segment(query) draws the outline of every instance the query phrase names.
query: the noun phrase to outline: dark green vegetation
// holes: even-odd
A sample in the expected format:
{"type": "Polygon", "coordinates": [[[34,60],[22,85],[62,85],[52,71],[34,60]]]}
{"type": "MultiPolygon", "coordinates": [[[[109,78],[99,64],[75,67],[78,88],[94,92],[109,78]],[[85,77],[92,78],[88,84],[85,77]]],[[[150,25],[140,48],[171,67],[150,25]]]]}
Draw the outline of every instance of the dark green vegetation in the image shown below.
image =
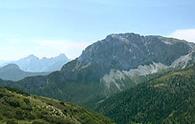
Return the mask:
{"type": "Polygon", "coordinates": [[[139,85],[126,91],[122,92],[111,97],[99,104],[96,110],[103,113],[108,116],[114,120],[119,124],[139,123],[148,124],[195,124],[195,66],[191,67],[180,71],[170,72],[152,80],[148,82],[139,85]]]}
{"type": "MultiPolygon", "coordinates": [[[[104,40],[95,43],[85,49],[80,57],[64,65],[60,71],[53,72],[47,76],[41,76],[29,77],[16,82],[0,80],[0,85],[16,88],[24,91],[28,93],[60,99],[65,101],[77,103],[91,107],[115,120],[119,124],[137,123],[150,124],[148,123],[157,124],[166,123],[175,124],[181,124],[185,123],[190,124],[195,123],[195,66],[179,71],[172,71],[176,69],[188,67],[195,62],[194,50],[195,46],[193,43],[189,43],[185,41],[157,36],[142,36],[131,33],[132,34],[115,34],[107,36],[104,40]],[[120,92],[119,94],[113,95],[113,94],[120,92]],[[157,74],[152,74],[157,72],[157,74]]],[[[36,121],[42,121],[46,123],[82,123],[86,124],[103,123],[110,123],[107,119],[96,114],[88,112],[80,107],[41,97],[34,97],[26,95],[20,95],[13,91],[3,90],[0,103],[3,110],[1,110],[0,119],[4,121],[12,121],[15,119],[21,121],[39,123],[36,121]],[[11,112],[10,114],[6,114],[6,112],[11,112]]]]}
{"type": "Polygon", "coordinates": [[[14,87],[25,91],[33,94],[55,98],[67,101],[75,102],[81,104],[92,103],[96,103],[103,98],[126,89],[136,85],[134,81],[126,83],[126,80],[117,80],[118,84],[115,83],[115,81],[107,82],[101,79],[106,75],[110,73],[110,71],[114,69],[120,71],[128,71],[132,69],[136,69],[140,65],[148,65],[154,63],[161,63],[167,66],[171,65],[174,61],[184,55],[188,54],[192,49],[193,44],[191,44],[185,41],[170,38],[166,38],[158,36],[142,36],[137,34],[131,33],[127,33],[125,34],[115,34],[107,36],[104,40],[99,41],[91,45],[84,50],[81,56],[74,60],[68,63],[59,71],[52,73],[47,76],[42,76],[30,77],[20,81],[16,82],[8,82],[0,81],[0,86],[5,86],[14,87]]]}
{"type": "Polygon", "coordinates": [[[73,104],[61,102],[56,100],[42,97],[31,96],[26,93],[17,90],[4,88],[0,88],[0,123],[3,124],[111,124],[112,122],[108,119],[101,115],[91,112],[88,111],[76,105],[71,105],[73,104]]]}

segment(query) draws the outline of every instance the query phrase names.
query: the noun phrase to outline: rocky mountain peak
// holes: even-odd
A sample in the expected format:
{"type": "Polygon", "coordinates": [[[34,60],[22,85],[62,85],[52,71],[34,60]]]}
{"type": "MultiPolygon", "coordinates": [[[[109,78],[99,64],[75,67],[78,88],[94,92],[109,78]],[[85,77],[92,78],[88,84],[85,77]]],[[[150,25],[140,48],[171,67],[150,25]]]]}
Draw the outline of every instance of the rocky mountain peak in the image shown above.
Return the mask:
{"type": "Polygon", "coordinates": [[[79,58],[65,65],[62,70],[64,73],[65,79],[77,80],[81,80],[82,77],[86,82],[86,80],[91,81],[97,80],[98,81],[103,78],[106,74],[110,74],[111,70],[128,71],[133,69],[137,69],[141,65],[153,65],[154,63],[158,63],[158,65],[162,65],[165,67],[171,66],[172,63],[181,57],[189,54],[192,50],[192,45],[188,42],[181,40],[159,36],[142,36],[138,34],[130,33],[122,33],[120,34],[112,34],[107,36],[106,38],[91,45],[85,49],[79,58]]]}
{"type": "Polygon", "coordinates": [[[173,61],[180,57],[180,55],[184,55],[188,53],[191,49],[190,45],[188,43],[173,39],[160,37],[161,36],[142,36],[138,34],[130,33],[127,33],[123,34],[113,34],[109,35],[103,40],[95,43],[85,49],[82,54],[79,58],[79,62],[83,63],[87,63],[92,62],[104,64],[106,63],[112,65],[115,63],[116,65],[121,67],[121,69],[127,69],[134,68],[142,64],[148,63],[149,64],[153,62],[161,63],[166,65],[170,65],[173,61]],[[179,42],[174,42],[177,41],[179,42]],[[174,52],[177,51],[179,52],[174,52]]]}
{"type": "Polygon", "coordinates": [[[24,58],[25,59],[32,60],[36,60],[40,59],[36,56],[32,54],[24,58]]]}
{"type": "Polygon", "coordinates": [[[186,67],[187,63],[190,61],[194,61],[191,54],[193,45],[186,41],[169,38],[158,36],[142,36],[137,34],[129,33],[123,34],[113,34],[106,37],[106,38],[91,45],[85,49],[80,57],[64,65],[62,69],[49,75],[45,77],[34,77],[30,78],[30,81],[28,79],[23,81],[24,84],[30,84],[29,82],[34,82],[36,93],[43,93],[40,95],[46,96],[59,97],[69,101],[85,102],[92,98],[103,97],[126,89],[137,84],[138,83],[133,81],[134,76],[140,75],[144,76],[150,74],[156,73],[161,70],[169,68],[170,66],[175,67],[182,61],[182,67],[186,67]],[[82,92],[81,96],[75,95],[75,94],[82,92]],[[38,84],[36,82],[38,79],[41,80],[38,84]],[[41,84],[46,84],[46,88],[44,85],[41,84]],[[64,94],[65,91],[68,94],[64,94]],[[54,90],[54,86],[56,89],[54,90]],[[50,91],[46,92],[43,91],[50,91]]]}

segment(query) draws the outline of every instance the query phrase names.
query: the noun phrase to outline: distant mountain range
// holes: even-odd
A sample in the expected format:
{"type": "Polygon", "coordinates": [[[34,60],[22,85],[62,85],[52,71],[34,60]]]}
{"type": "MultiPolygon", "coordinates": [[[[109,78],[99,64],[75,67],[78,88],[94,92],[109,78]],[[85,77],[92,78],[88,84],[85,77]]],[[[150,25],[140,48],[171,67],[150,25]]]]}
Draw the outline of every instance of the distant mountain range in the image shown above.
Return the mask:
{"type": "Polygon", "coordinates": [[[33,55],[30,55],[24,58],[20,59],[16,61],[6,62],[5,64],[5,62],[0,65],[13,64],[15,64],[19,66],[23,71],[30,72],[51,72],[60,70],[64,64],[65,64],[70,60],[63,54],[61,54],[58,56],[50,58],[45,58],[47,57],[40,59],[37,57],[33,55]]]}
{"type": "Polygon", "coordinates": [[[184,68],[190,65],[194,62],[194,44],[186,41],[158,36],[142,36],[138,34],[130,33],[126,33],[124,34],[112,34],[106,37],[106,38],[91,45],[84,50],[81,56],[74,60],[64,65],[62,69],[47,76],[37,77],[30,77],[18,82],[7,84],[6,85],[19,88],[31,93],[44,96],[47,96],[73,102],[85,104],[88,103],[93,104],[111,95],[122,91],[135,86],[145,79],[139,78],[151,74],[156,73],[163,70],[179,68],[184,68]]]}
{"type": "Polygon", "coordinates": [[[17,81],[25,78],[26,77],[35,76],[42,75],[46,75],[50,73],[46,72],[35,72],[37,73],[33,72],[26,72],[20,69],[19,66],[18,66],[15,64],[9,64],[5,66],[0,68],[0,78],[4,80],[8,80],[17,81]]]}
{"type": "Polygon", "coordinates": [[[32,94],[45,96],[79,104],[84,105],[108,116],[120,124],[133,123],[152,123],[156,124],[175,123],[188,123],[190,124],[195,122],[194,107],[195,100],[194,98],[195,88],[194,84],[195,80],[195,69],[194,65],[195,61],[195,44],[182,40],[172,38],[168,38],[160,36],[144,36],[132,33],[125,33],[123,34],[113,34],[109,35],[104,39],[93,44],[86,48],[78,58],[65,64],[60,71],[57,71],[45,76],[40,76],[28,77],[22,80],[14,82],[10,81],[0,80],[0,85],[3,86],[16,88],[32,94]]]}

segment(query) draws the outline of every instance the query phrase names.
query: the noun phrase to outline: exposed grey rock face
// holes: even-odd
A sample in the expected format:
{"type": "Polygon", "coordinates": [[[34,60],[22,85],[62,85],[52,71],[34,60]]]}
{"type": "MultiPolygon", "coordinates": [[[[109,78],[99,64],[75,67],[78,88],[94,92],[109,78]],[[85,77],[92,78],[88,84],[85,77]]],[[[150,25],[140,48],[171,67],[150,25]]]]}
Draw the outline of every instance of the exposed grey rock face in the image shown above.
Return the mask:
{"type": "Polygon", "coordinates": [[[79,58],[67,64],[62,68],[63,76],[64,80],[74,81],[79,82],[99,82],[107,90],[112,90],[110,91],[104,91],[110,94],[110,93],[117,92],[123,90],[128,87],[127,80],[133,80],[133,76],[143,76],[155,73],[159,71],[171,68],[183,68],[187,67],[191,63],[195,63],[191,61],[194,56],[189,56],[193,53],[195,44],[185,41],[171,38],[167,38],[159,36],[142,36],[137,34],[131,33],[127,33],[125,34],[114,34],[107,36],[104,40],[96,42],[85,49],[82,54],[79,58]]]}
{"type": "MultiPolygon", "coordinates": [[[[76,60],[75,65],[72,70],[75,72],[78,72],[82,70],[88,70],[90,69],[91,73],[89,74],[94,75],[96,75],[95,78],[97,80],[103,77],[104,75],[109,73],[111,69],[120,70],[124,70],[128,71],[131,69],[136,69],[138,66],[143,65],[148,65],[154,63],[160,63],[167,66],[170,66],[176,59],[189,53],[192,49],[191,45],[187,42],[186,41],[169,38],[167,38],[159,36],[141,36],[137,34],[129,33],[125,33],[127,34],[113,34],[108,36],[103,40],[95,43],[85,49],[80,57],[76,60]]],[[[68,70],[65,68],[69,65],[65,65],[63,69],[64,70],[68,70]]],[[[88,77],[90,81],[95,79],[90,79],[92,77],[88,77]]]]}
{"type": "MultiPolygon", "coordinates": [[[[74,102],[81,103],[85,103],[91,101],[95,102],[97,99],[101,100],[101,98],[106,96],[123,90],[136,85],[136,82],[132,81],[134,76],[141,75],[142,76],[158,72],[160,70],[174,67],[178,67],[179,63],[183,63],[186,65],[185,59],[188,54],[193,53],[194,44],[181,40],[180,40],[158,36],[142,36],[137,34],[131,33],[127,33],[125,34],[113,34],[106,37],[106,38],[91,45],[84,50],[81,56],[74,60],[64,65],[61,71],[52,73],[50,75],[43,77],[37,77],[27,78],[24,80],[15,83],[14,85],[19,88],[32,93],[44,96],[47,96],[74,102]]],[[[187,63],[193,62],[192,59],[188,59],[187,63]]],[[[13,83],[9,83],[13,85],[13,83]]]]}
{"type": "MultiPolygon", "coordinates": [[[[169,67],[164,65],[160,63],[153,63],[149,65],[141,65],[139,66],[135,69],[130,69],[129,71],[115,70],[112,69],[109,74],[104,75],[104,76],[101,80],[102,83],[106,86],[106,90],[109,92],[112,87],[112,90],[114,85],[115,87],[115,92],[122,91],[125,89],[126,89],[127,85],[125,84],[128,79],[131,80],[133,80],[134,77],[145,76],[151,74],[157,73],[158,72],[169,68],[169,67]]],[[[136,85],[136,83],[138,82],[134,81],[135,85],[136,85]]],[[[112,95],[112,92],[111,93],[112,95]]]]}
{"type": "Polygon", "coordinates": [[[187,42],[169,38],[166,38],[158,36],[141,36],[137,34],[132,34],[126,33],[128,34],[115,34],[107,36],[104,40],[98,42],[88,47],[79,58],[79,61],[85,63],[92,62],[101,63],[117,61],[117,64],[120,64],[120,68],[125,69],[135,68],[140,65],[143,64],[155,62],[161,62],[162,64],[169,65],[175,60],[181,56],[187,54],[191,49],[191,48],[187,42]]]}

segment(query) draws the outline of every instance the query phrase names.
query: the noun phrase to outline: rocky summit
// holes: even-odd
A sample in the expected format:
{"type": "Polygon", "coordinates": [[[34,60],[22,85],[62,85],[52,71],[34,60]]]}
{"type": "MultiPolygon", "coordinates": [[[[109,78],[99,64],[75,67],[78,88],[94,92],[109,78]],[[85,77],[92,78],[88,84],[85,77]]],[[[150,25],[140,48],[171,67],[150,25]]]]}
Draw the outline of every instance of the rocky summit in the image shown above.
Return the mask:
{"type": "Polygon", "coordinates": [[[142,36],[138,34],[130,33],[123,34],[112,34],[106,37],[106,38],[91,45],[84,50],[81,56],[74,60],[64,65],[60,71],[52,73],[48,76],[44,76],[30,77],[25,79],[18,82],[4,82],[0,83],[1,85],[15,87],[24,90],[24,91],[38,95],[47,96],[64,100],[68,101],[72,101],[78,103],[89,103],[95,104],[105,98],[115,93],[120,92],[128,88],[133,87],[140,83],[144,80],[144,76],[166,70],[177,68],[184,68],[190,65],[194,60],[194,44],[183,40],[181,40],[159,36],[142,36]]]}

